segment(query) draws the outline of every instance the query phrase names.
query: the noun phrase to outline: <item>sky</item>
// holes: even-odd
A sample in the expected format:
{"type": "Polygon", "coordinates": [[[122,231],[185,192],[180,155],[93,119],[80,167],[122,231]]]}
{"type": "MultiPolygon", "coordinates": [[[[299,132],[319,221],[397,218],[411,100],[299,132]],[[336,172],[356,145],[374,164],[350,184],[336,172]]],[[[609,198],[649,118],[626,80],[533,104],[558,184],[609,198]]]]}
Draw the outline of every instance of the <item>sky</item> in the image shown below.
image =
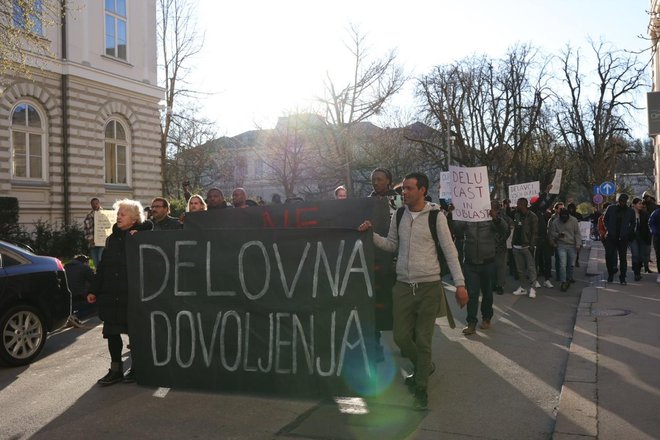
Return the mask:
{"type": "MultiPolygon", "coordinates": [[[[530,43],[545,52],[558,54],[567,44],[587,50],[589,38],[608,42],[618,49],[641,50],[649,43],[638,36],[647,36],[649,0],[409,0],[405,1],[377,0],[248,0],[234,1],[198,0],[196,12],[199,31],[204,33],[204,49],[192,62],[188,79],[193,89],[205,93],[200,100],[203,115],[217,124],[218,135],[234,136],[248,130],[274,127],[279,116],[318,107],[316,99],[324,93],[324,80],[328,75],[338,84],[349,75],[353,67],[351,55],[345,45],[350,41],[347,29],[356,25],[365,36],[369,57],[380,58],[390,50],[396,50],[398,61],[407,75],[414,77],[429,72],[433,66],[449,63],[473,55],[503,56],[507,49],[518,43],[530,43]]],[[[412,112],[413,102],[411,85],[402,90],[394,103],[405,113],[412,112]]]]}

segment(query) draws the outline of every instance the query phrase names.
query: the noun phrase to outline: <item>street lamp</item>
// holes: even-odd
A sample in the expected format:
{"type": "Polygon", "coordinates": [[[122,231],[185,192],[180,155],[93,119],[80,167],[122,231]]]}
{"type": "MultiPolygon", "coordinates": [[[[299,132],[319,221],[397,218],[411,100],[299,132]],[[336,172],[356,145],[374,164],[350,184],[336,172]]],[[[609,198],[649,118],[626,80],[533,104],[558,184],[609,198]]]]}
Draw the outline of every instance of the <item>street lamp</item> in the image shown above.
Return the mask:
{"type": "Polygon", "coordinates": [[[448,161],[447,159],[448,168],[451,164],[452,154],[452,147],[456,137],[450,134],[450,130],[448,130],[447,133],[447,141],[448,161]]]}

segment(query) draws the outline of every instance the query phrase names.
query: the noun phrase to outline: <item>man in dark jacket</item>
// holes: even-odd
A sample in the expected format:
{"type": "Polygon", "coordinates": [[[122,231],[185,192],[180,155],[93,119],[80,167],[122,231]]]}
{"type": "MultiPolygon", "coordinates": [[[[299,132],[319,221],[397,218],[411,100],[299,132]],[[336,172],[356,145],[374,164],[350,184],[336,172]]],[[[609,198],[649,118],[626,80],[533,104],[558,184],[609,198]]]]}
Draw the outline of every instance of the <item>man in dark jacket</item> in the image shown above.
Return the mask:
{"type": "Polygon", "coordinates": [[[606,229],[605,246],[606,258],[606,262],[608,273],[608,282],[612,282],[615,274],[619,271],[619,278],[622,285],[626,285],[627,259],[627,252],[635,221],[635,217],[634,210],[626,204],[629,198],[627,194],[620,194],[615,205],[610,205],[604,213],[604,225],[606,229]],[[617,268],[617,255],[619,263],[617,268]]]}
{"type": "Polygon", "coordinates": [[[530,298],[536,298],[536,293],[535,286],[537,279],[536,267],[534,255],[534,247],[538,233],[538,216],[528,209],[528,200],[525,198],[520,198],[517,202],[516,211],[514,217],[514,229],[512,241],[513,254],[518,274],[518,278],[521,284],[519,288],[512,293],[515,295],[524,295],[528,294],[530,298]],[[530,284],[529,293],[522,286],[526,274],[530,284]]]}
{"type": "Polygon", "coordinates": [[[151,206],[152,220],[154,225],[152,230],[171,230],[182,229],[183,225],[179,221],[179,220],[169,215],[170,211],[170,206],[168,201],[165,198],[157,197],[152,200],[151,206]]]}
{"type": "Polygon", "coordinates": [[[70,321],[72,325],[76,326],[80,325],[79,318],[84,318],[94,313],[95,305],[87,303],[87,296],[94,280],[94,273],[89,264],[89,258],[85,255],[76,255],[73,260],[67,263],[64,267],[66,273],[68,286],[72,294],[72,304],[73,312],[70,321]]]}
{"type": "Polygon", "coordinates": [[[509,229],[508,224],[498,216],[497,211],[490,210],[491,220],[479,222],[454,221],[454,228],[457,247],[463,249],[463,270],[469,298],[467,306],[467,325],[462,332],[466,335],[471,335],[476,332],[477,316],[480,292],[483,297],[481,305],[482,323],[480,328],[484,330],[490,328],[493,314],[493,288],[495,275],[496,243],[496,236],[508,233],[509,229]]]}

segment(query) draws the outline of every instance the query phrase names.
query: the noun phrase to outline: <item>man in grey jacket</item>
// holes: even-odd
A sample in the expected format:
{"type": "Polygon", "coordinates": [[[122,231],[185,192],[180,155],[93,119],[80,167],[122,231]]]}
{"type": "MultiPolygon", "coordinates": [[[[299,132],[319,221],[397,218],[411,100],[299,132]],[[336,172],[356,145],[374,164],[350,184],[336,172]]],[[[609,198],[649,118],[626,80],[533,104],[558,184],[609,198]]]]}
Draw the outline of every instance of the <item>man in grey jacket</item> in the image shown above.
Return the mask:
{"type": "Polygon", "coordinates": [[[570,214],[567,208],[562,208],[559,212],[559,217],[550,221],[549,234],[551,238],[557,247],[557,251],[559,262],[559,279],[561,283],[560,288],[561,291],[566,291],[573,280],[573,264],[576,259],[577,251],[581,248],[582,240],[578,220],[570,214]]]}
{"type": "Polygon", "coordinates": [[[510,232],[508,224],[497,215],[497,211],[490,209],[491,220],[476,222],[455,221],[454,226],[457,248],[462,249],[463,267],[469,299],[467,306],[467,325],[462,332],[466,335],[471,335],[476,332],[477,314],[479,307],[479,297],[481,292],[482,298],[481,309],[482,319],[481,330],[490,328],[493,311],[493,289],[496,267],[495,263],[496,257],[496,237],[510,232]]]}
{"type": "MultiPolygon", "coordinates": [[[[428,409],[427,383],[433,369],[431,347],[436,316],[442,297],[442,289],[440,267],[436,247],[429,227],[428,216],[430,211],[438,209],[437,205],[426,203],[424,199],[429,187],[428,177],[422,173],[409,173],[403,181],[403,193],[405,210],[398,229],[396,216],[392,216],[387,238],[373,233],[374,243],[377,247],[390,252],[397,252],[398,257],[396,265],[397,281],[392,289],[393,301],[393,329],[394,339],[404,356],[410,359],[414,368],[414,374],[406,380],[414,394],[414,407],[421,410],[428,409]]],[[[438,214],[436,225],[439,242],[456,286],[456,299],[462,309],[468,301],[468,296],[456,249],[444,215],[438,214]]],[[[366,231],[373,225],[367,220],[358,227],[359,231],[366,231]]]]}

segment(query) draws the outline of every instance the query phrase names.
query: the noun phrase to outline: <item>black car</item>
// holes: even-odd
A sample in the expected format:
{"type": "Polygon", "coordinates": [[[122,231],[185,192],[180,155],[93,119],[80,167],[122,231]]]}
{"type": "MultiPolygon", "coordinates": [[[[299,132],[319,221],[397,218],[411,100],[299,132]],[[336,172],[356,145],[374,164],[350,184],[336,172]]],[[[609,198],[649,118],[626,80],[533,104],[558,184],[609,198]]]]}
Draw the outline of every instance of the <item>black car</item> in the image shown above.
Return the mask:
{"type": "Polygon", "coordinates": [[[27,365],[37,357],[43,348],[48,333],[65,325],[71,312],[71,296],[62,262],[56,258],[36,255],[28,250],[0,240],[0,334],[2,339],[0,346],[0,363],[11,366],[27,365]]]}

